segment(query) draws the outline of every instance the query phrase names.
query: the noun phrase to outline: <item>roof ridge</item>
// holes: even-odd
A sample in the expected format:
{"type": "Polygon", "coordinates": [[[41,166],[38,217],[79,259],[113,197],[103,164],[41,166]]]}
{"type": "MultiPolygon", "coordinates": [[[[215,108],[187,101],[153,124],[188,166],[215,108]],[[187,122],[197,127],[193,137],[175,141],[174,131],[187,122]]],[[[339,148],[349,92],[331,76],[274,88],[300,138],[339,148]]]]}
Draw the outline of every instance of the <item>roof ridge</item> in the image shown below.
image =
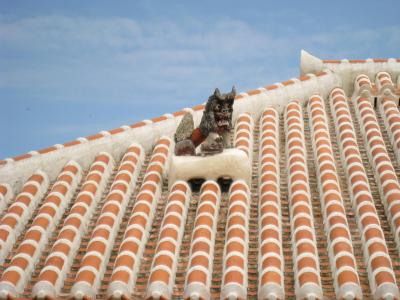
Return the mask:
{"type": "MultiPolygon", "coordinates": [[[[167,113],[157,117],[140,121],[129,125],[125,125],[109,130],[103,130],[95,134],[84,137],[78,137],[77,139],[66,142],[62,144],[56,144],[52,146],[34,151],[32,151],[9,158],[5,158],[4,160],[0,160],[0,169],[7,164],[28,159],[35,156],[57,151],[57,150],[69,147],[80,145],[91,141],[100,139],[110,135],[114,135],[133,129],[160,122],[182,116],[187,112],[193,112],[202,110],[206,107],[203,103],[189,108],[184,108],[171,114],[167,113]]],[[[330,73],[330,70],[324,70],[307,74],[292,78],[283,82],[279,82],[238,94],[235,98],[235,101],[251,96],[282,88],[299,82],[306,81],[314,77],[318,77],[326,75],[330,73]]]]}
{"type": "Polygon", "coordinates": [[[391,64],[395,63],[400,63],[400,58],[378,58],[356,59],[322,59],[310,53],[305,50],[301,50],[300,60],[300,64],[301,74],[312,72],[315,72],[319,70],[323,70],[325,68],[332,69],[330,70],[335,71],[335,66],[350,64],[350,65],[361,64],[387,63],[391,64]]]}

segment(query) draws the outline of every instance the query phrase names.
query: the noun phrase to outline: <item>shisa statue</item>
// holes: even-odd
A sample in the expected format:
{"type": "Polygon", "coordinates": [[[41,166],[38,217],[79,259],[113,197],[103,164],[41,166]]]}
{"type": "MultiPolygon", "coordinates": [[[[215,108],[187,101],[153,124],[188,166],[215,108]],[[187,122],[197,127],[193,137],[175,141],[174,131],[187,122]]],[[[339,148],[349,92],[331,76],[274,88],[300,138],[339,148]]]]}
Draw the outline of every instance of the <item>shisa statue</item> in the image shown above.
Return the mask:
{"type": "Polygon", "coordinates": [[[239,180],[244,180],[247,184],[251,184],[252,174],[252,164],[250,156],[240,149],[232,147],[231,142],[231,138],[233,110],[233,105],[236,94],[234,86],[231,91],[225,94],[221,93],[217,88],[207,101],[200,123],[196,129],[193,116],[190,112],[183,116],[174,136],[175,142],[175,155],[172,156],[170,165],[168,182],[171,184],[179,180],[188,181],[193,191],[200,189],[201,184],[206,180],[212,180],[218,182],[221,186],[222,191],[227,189],[232,181],[239,180]]]}
{"type": "Polygon", "coordinates": [[[233,87],[230,93],[222,94],[217,87],[214,92],[207,101],[199,127],[195,128],[192,114],[188,113],[183,117],[175,133],[175,155],[180,156],[185,156],[196,155],[196,149],[200,144],[201,155],[205,156],[220,153],[229,146],[229,134],[232,129],[232,116],[234,99],[236,95],[235,87],[233,87]]]}

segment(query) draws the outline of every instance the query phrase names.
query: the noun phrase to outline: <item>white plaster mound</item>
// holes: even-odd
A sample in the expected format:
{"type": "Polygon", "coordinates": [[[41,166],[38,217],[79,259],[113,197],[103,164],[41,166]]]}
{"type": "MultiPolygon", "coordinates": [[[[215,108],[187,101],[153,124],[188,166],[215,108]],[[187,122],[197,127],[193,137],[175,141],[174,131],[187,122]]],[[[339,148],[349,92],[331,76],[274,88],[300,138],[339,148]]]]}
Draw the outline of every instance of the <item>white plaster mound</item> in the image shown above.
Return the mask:
{"type": "Polygon", "coordinates": [[[266,300],[267,299],[284,299],[284,291],[282,288],[282,286],[274,282],[270,282],[270,283],[265,284],[260,287],[258,295],[258,299],[266,300]],[[264,295],[264,297],[261,296],[264,295]]]}
{"type": "Polygon", "coordinates": [[[246,181],[247,184],[251,184],[251,161],[243,151],[238,149],[226,149],[221,153],[206,157],[196,156],[172,156],[169,175],[169,186],[177,180],[187,181],[191,179],[200,178],[207,180],[216,180],[221,177],[228,177],[235,181],[240,179],[246,181]]]}
{"type": "Polygon", "coordinates": [[[347,59],[343,59],[340,63],[324,63],[324,61],[316,57],[304,50],[301,51],[300,66],[301,74],[313,73],[321,71],[325,71],[328,69],[340,76],[343,83],[343,88],[347,95],[352,95],[354,88],[353,84],[358,75],[363,74],[367,75],[373,83],[375,80],[376,74],[382,71],[388,72],[392,78],[393,82],[400,74],[400,63],[395,60],[397,59],[390,59],[386,62],[375,62],[371,59],[367,59],[366,62],[354,63],[350,63],[347,59]]]}
{"type": "Polygon", "coordinates": [[[302,49],[300,55],[300,73],[303,74],[311,73],[319,71],[322,71],[325,67],[323,61],[319,58],[302,49]]]}

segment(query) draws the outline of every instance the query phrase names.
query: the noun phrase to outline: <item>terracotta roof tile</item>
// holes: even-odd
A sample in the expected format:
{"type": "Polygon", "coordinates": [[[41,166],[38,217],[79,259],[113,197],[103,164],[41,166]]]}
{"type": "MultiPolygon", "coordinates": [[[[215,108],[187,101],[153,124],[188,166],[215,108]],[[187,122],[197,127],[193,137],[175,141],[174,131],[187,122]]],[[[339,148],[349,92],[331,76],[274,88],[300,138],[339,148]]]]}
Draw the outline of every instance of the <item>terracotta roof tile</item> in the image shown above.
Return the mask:
{"type": "Polygon", "coordinates": [[[116,128],[114,129],[108,131],[108,132],[113,135],[116,134],[123,132],[124,132],[124,129],[122,128],[116,128]]]}
{"type": "Polygon", "coordinates": [[[158,122],[160,122],[168,119],[166,118],[168,117],[162,116],[154,118],[151,119],[151,121],[155,123],[158,122]]]}
{"type": "Polygon", "coordinates": [[[259,288],[258,295],[259,299],[284,299],[284,259],[283,255],[281,234],[282,230],[281,221],[280,195],[279,160],[279,116],[276,110],[272,108],[268,108],[263,113],[260,124],[261,129],[260,138],[260,161],[259,165],[260,171],[259,185],[260,211],[260,238],[259,242],[260,256],[259,266],[260,270],[259,277],[259,288]]]}
{"type": "Polygon", "coordinates": [[[196,111],[205,109],[205,105],[197,105],[191,108],[194,109],[192,110],[196,111]]]}
{"type": "Polygon", "coordinates": [[[63,144],[64,147],[69,147],[77,145],[81,143],[80,141],[76,140],[72,141],[71,141],[63,144]]]}
{"type": "Polygon", "coordinates": [[[341,60],[323,60],[324,63],[329,63],[338,64],[342,62],[341,60]]]}
{"type": "Polygon", "coordinates": [[[149,285],[147,291],[147,297],[153,297],[153,299],[158,299],[159,297],[163,297],[167,299],[171,299],[173,286],[172,283],[175,276],[179,251],[182,241],[188,206],[190,198],[190,188],[186,182],[177,181],[172,187],[170,192],[166,209],[164,215],[162,226],[160,229],[160,234],[149,279],[149,285]]]}
{"type": "Polygon", "coordinates": [[[91,166],[81,189],[68,215],[64,221],[64,223],[55,243],[50,251],[43,268],[41,269],[38,281],[33,289],[33,294],[39,298],[43,298],[47,296],[54,297],[59,295],[62,282],[68,270],[66,266],[68,266],[75,255],[80,243],[82,231],[86,227],[94,206],[101,196],[108,178],[113,167],[114,162],[108,153],[100,153],[91,166]]]}
{"type": "Polygon", "coordinates": [[[350,112],[344,93],[339,90],[339,94],[336,93],[337,97],[331,98],[331,106],[336,124],[336,128],[342,153],[344,153],[342,159],[345,166],[348,183],[351,187],[350,191],[353,204],[356,209],[356,215],[358,220],[359,228],[363,238],[364,246],[369,251],[366,251],[365,262],[367,266],[369,280],[371,283],[371,291],[375,299],[382,298],[384,294],[391,295],[395,298],[399,296],[398,286],[397,288],[393,270],[387,246],[374,203],[370,190],[366,173],[363,164],[357,143],[356,137],[352,123],[352,118],[350,112]],[[372,258],[381,260],[381,263],[376,264],[372,258]]]}
{"type": "MultiPolygon", "coordinates": [[[[389,59],[385,58],[374,58],[370,60],[376,63],[384,63],[389,61],[389,59]]],[[[322,59],[323,63],[332,64],[339,64],[343,62],[343,60],[323,60],[322,59]]],[[[368,62],[368,60],[352,59],[348,60],[346,60],[350,63],[364,63],[368,62]]],[[[400,59],[396,59],[397,63],[398,61],[399,63],[400,59]]]]}
{"type": "Polygon", "coordinates": [[[318,77],[323,76],[328,74],[328,73],[324,71],[319,71],[321,72],[317,72],[315,75],[318,77]]]}
{"type": "Polygon", "coordinates": [[[157,203],[160,192],[161,181],[170,153],[171,141],[164,138],[159,140],[155,147],[142,184],[130,217],[114,266],[108,290],[110,296],[116,297],[124,295],[128,297],[136,281],[136,277],[139,265],[139,259],[142,255],[144,250],[143,247],[146,241],[148,235],[147,231],[154,215],[155,205],[157,203]],[[150,168],[159,164],[161,168],[159,171],[154,171],[150,168]],[[164,158],[160,163],[156,158],[158,157],[164,158]]]}
{"type": "Polygon", "coordinates": [[[377,86],[380,91],[385,91],[383,90],[388,89],[393,92],[394,92],[394,85],[391,78],[390,74],[386,72],[379,72],[376,76],[376,78],[377,86]]]}
{"type": "Polygon", "coordinates": [[[80,268],[76,276],[75,282],[71,290],[71,294],[76,298],[89,297],[94,297],[99,289],[102,276],[103,278],[104,267],[108,260],[115,237],[115,233],[118,229],[120,220],[134,186],[135,186],[141,163],[141,155],[142,149],[138,146],[134,145],[128,149],[122,160],[117,174],[111,186],[110,191],[103,206],[90,240],[88,244],[86,252],[82,260],[80,268]],[[131,172],[125,170],[123,166],[133,164],[133,168],[131,172]],[[121,174],[129,174],[129,176],[123,179],[118,177],[121,174]],[[114,197],[119,194],[122,197],[114,197]]]}
{"type": "Polygon", "coordinates": [[[141,127],[145,125],[146,125],[142,120],[141,122],[135,123],[131,125],[130,124],[130,128],[133,128],[131,129],[141,127]]]}
{"type": "Polygon", "coordinates": [[[400,204],[396,201],[400,196],[400,186],[393,166],[387,151],[374,110],[370,102],[367,98],[359,97],[356,101],[355,105],[362,131],[365,137],[365,145],[369,153],[370,162],[374,169],[376,180],[380,188],[381,196],[390,221],[398,249],[400,249],[400,222],[398,212],[400,212],[400,204]]]}
{"type": "Polygon", "coordinates": [[[57,147],[53,146],[39,150],[37,151],[41,154],[43,154],[51,152],[57,150],[57,147]]]}
{"type": "MultiPolygon", "coordinates": [[[[190,259],[186,277],[186,282],[184,294],[184,299],[191,299],[196,296],[199,299],[206,299],[210,298],[210,286],[213,264],[213,255],[215,242],[216,226],[219,209],[220,197],[220,191],[216,182],[208,181],[203,184],[201,189],[201,193],[195,222],[193,231],[190,254],[190,259]]],[[[244,248],[245,245],[237,245],[244,248]]]]}
{"type": "Polygon", "coordinates": [[[103,137],[103,135],[99,133],[97,134],[91,135],[86,137],[87,140],[92,141],[90,140],[95,140],[103,137]]]}
{"type": "Polygon", "coordinates": [[[303,75],[299,77],[300,82],[301,81],[305,81],[310,79],[310,76],[306,75],[303,75]]]}
{"type": "Polygon", "coordinates": [[[2,212],[9,204],[11,200],[14,196],[13,190],[9,184],[0,184],[0,212],[2,212]]]}
{"type": "Polygon", "coordinates": [[[265,89],[269,91],[269,90],[273,90],[278,88],[278,86],[274,84],[274,85],[265,86],[265,89]]]}
{"type": "Polygon", "coordinates": [[[33,212],[47,189],[48,185],[48,178],[42,171],[38,171],[29,178],[22,188],[20,193],[16,197],[12,204],[8,208],[6,212],[0,220],[0,237],[1,241],[0,256],[0,263],[3,263],[9,252],[15,239],[19,236],[29,219],[29,215],[33,212]]]}
{"type": "Polygon", "coordinates": [[[249,230],[248,226],[250,197],[250,190],[245,182],[236,181],[232,183],[230,191],[228,213],[227,218],[226,235],[223,268],[221,291],[221,299],[247,299],[248,273],[248,260],[249,230]]]}
{"type": "Polygon", "coordinates": [[[360,74],[362,75],[357,76],[355,82],[356,87],[355,87],[358,92],[364,89],[366,89],[371,90],[372,88],[371,82],[369,78],[369,77],[364,74],[360,74]]]}
{"type": "Polygon", "coordinates": [[[373,61],[379,63],[388,62],[388,59],[384,58],[374,58],[373,61]]]}
{"type": "Polygon", "coordinates": [[[252,117],[248,114],[241,114],[237,119],[235,129],[235,138],[234,136],[235,144],[235,148],[239,149],[245,152],[248,156],[252,156],[252,149],[253,127],[253,121],[252,117]]]}
{"type": "Polygon", "coordinates": [[[175,117],[182,116],[186,114],[186,112],[184,111],[176,111],[178,112],[174,112],[173,115],[175,117]]]}
{"type": "Polygon", "coordinates": [[[314,152],[315,163],[317,167],[318,183],[322,205],[324,212],[326,233],[329,238],[329,244],[332,245],[330,256],[330,263],[332,267],[334,278],[336,298],[341,299],[351,298],[362,299],[362,292],[356,267],[356,261],[352,247],[351,237],[340,187],[329,133],[328,124],[325,112],[325,106],[323,100],[318,96],[312,96],[309,101],[309,109],[312,133],[313,136],[312,141],[314,152]]]}
{"type": "Polygon", "coordinates": [[[11,158],[15,161],[17,161],[26,159],[32,157],[32,155],[30,154],[22,154],[24,155],[21,155],[11,158]]]}
{"type": "MultiPolygon", "coordinates": [[[[0,280],[0,293],[3,298],[7,294],[12,297],[16,297],[23,292],[23,289],[29,278],[29,275],[38,259],[44,246],[47,242],[49,234],[54,228],[62,214],[66,206],[71,199],[75,189],[80,179],[81,168],[76,162],[66,164],[45,200],[40,207],[37,215],[34,219],[31,226],[26,232],[16,252],[13,256],[7,268],[4,270],[0,280]],[[62,177],[70,177],[70,180],[62,177]]],[[[29,194],[33,197],[39,192],[40,187],[34,184],[33,194],[29,194]]],[[[24,186],[24,190],[28,193],[31,191],[28,180],[28,184],[24,186]]],[[[2,224],[7,224],[7,217],[2,219],[2,224]]],[[[46,182],[41,174],[37,176],[46,182]]],[[[6,251],[8,247],[1,249],[6,251]]],[[[38,181],[30,181],[34,183],[38,181]]],[[[17,232],[13,231],[14,235],[17,232]]],[[[10,208],[10,215],[12,215],[10,208]]]]}
{"type": "Polygon", "coordinates": [[[383,115],[385,124],[389,134],[391,144],[396,151],[395,152],[398,162],[400,162],[400,112],[398,107],[395,102],[391,98],[387,99],[383,98],[379,106],[381,114],[383,115]]]}
{"type": "Polygon", "coordinates": [[[364,63],[367,61],[365,60],[353,59],[348,61],[351,63],[364,63]]]}
{"type": "Polygon", "coordinates": [[[246,93],[250,96],[256,95],[261,93],[261,91],[257,89],[249,91],[246,93]]]}
{"type": "Polygon", "coordinates": [[[304,132],[302,117],[302,109],[297,101],[293,101],[286,106],[285,115],[285,129],[287,144],[287,168],[289,172],[288,185],[291,216],[292,238],[294,266],[296,282],[296,297],[300,299],[313,297],[316,299],[322,299],[322,290],[315,236],[314,221],[311,206],[311,198],[307,173],[306,151],[305,147],[304,132]]]}
{"type": "Polygon", "coordinates": [[[295,83],[293,80],[290,80],[282,82],[283,85],[286,86],[291,85],[295,83]]]}

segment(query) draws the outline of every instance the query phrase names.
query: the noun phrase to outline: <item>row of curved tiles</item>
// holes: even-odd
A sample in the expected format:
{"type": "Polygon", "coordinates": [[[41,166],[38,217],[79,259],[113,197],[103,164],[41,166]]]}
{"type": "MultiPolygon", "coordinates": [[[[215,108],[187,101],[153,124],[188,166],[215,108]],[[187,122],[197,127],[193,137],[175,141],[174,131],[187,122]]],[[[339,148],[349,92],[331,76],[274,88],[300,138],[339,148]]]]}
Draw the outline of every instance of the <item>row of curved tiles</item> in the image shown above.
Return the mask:
{"type": "MultiPolygon", "coordinates": [[[[354,94],[359,95],[362,91],[367,90],[371,92],[373,91],[377,94],[386,94],[389,92],[393,93],[399,92],[399,84],[397,84],[397,90],[395,85],[393,82],[391,77],[389,73],[383,71],[377,73],[375,77],[375,84],[373,85],[370,80],[369,76],[365,74],[361,74],[356,77],[354,84],[354,94]]],[[[400,75],[398,78],[398,83],[400,83],[400,75]]]]}
{"type": "MultiPolygon", "coordinates": [[[[79,165],[74,162],[69,162],[63,169],[53,186],[50,192],[41,205],[38,213],[31,225],[24,235],[22,241],[19,245],[8,266],[4,271],[0,280],[0,297],[5,298],[9,294],[15,295],[23,292],[26,283],[29,279],[32,270],[41,253],[46,245],[50,234],[60,219],[76,188],[81,176],[81,169],[79,165]]],[[[14,215],[13,211],[15,204],[19,204],[22,202],[15,202],[7,212],[5,218],[14,215]]],[[[24,188],[29,196],[30,186],[37,193],[38,187],[34,185],[25,185],[24,188]]],[[[24,204],[18,207],[22,210],[24,208],[24,204]]]]}
{"type": "Polygon", "coordinates": [[[359,150],[349,107],[345,96],[343,90],[339,89],[335,89],[330,96],[330,104],[335,123],[336,133],[338,140],[342,163],[345,167],[346,176],[348,183],[351,198],[355,212],[360,233],[361,233],[364,253],[364,259],[367,269],[370,287],[373,295],[376,299],[393,296],[393,298],[399,297],[399,292],[396,283],[391,260],[389,256],[384,234],[380,225],[379,217],[376,210],[367,177],[359,150]]]}

